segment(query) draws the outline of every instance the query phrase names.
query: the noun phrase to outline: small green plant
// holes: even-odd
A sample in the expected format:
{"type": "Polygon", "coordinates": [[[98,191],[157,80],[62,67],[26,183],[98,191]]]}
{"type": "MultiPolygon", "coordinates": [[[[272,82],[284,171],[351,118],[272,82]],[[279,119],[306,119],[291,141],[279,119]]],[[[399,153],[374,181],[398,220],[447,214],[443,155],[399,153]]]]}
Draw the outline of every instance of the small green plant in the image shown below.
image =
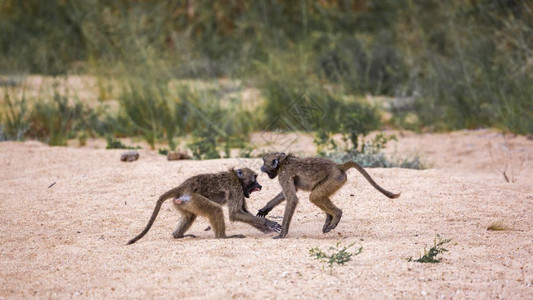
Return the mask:
{"type": "Polygon", "coordinates": [[[406,260],[409,262],[432,263],[438,263],[443,259],[441,258],[436,258],[439,254],[449,251],[443,247],[443,245],[448,243],[452,240],[450,239],[442,239],[440,235],[436,233],[436,237],[434,239],[434,246],[429,249],[429,251],[427,251],[425,247],[424,250],[424,255],[414,261],[412,257],[410,257],[406,260]]]}
{"type": "Polygon", "coordinates": [[[107,142],[106,149],[138,149],[142,148],[138,146],[137,147],[129,146],[124,145],[121,141],[110,136],[109,135],[106,139],[107,142]]]}
{"type": "Polygon", "coordinates": [[[158,150],[158,154],[166,156],[169,152],[169,150],[165,148],[159,148],[158,150]]]}
{"type": "Polygon", "coordinates": [[[357,252],[353,253],[347,252],[347,248],[348,249],[356,244],[353,243],[345,247],[341,247],[341,243],[337,242],[336,246],[328,248],[332,254],[328,254],[324,252],[317,247],[310,249],[309,252],[310,256],[313,257],[321,262],[329,264],[330,272],[331,275],[334,264],[341,265],[352,260],[352,256],[359,255],[363,249],[362,245],[357,252]]]}

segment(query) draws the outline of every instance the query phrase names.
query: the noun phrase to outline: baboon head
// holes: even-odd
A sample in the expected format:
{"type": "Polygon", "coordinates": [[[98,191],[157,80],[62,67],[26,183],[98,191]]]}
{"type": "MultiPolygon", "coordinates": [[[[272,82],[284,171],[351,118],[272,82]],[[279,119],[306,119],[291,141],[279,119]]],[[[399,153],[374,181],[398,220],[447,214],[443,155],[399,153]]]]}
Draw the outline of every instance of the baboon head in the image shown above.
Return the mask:
{"type": "Polygon", "coordinates": [[[255,172],[248,168],[241,168],[243,169],[238,169],[234,171],[237,176],[238,177],[243,189],[244,196],[248,199],[252,192],[260,191],[262,187],[256,180],[257,176],[255,172]]]}
{"type": "Polygon", "coordinates": [[[287,156],[285,153],[273,152],[272,153],[268,153],[262,157],[264,162],[262,168],[261,166],[261,171],[267,173],[270,179],[273,179],[277,176],[281,163],[287,156]]]}

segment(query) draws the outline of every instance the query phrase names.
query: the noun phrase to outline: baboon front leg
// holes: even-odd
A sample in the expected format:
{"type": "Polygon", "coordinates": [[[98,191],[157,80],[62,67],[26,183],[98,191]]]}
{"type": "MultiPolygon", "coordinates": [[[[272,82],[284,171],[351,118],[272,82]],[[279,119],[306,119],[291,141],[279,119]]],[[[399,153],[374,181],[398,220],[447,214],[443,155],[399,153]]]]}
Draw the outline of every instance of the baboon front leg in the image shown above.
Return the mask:
{"type": "Polygon", "coordinates": [[[190,227],[195,220],[196,219],[196,215],[187,211],[179,210],[182,216],[175,231],[173,233],[173,237],[177,239],[177,238],[190,237],[196,237],[195,235],[191,234],[184,235],[184,234],[190,227]]]}
{"type": "Polygon", "coordinates": [[[280,234],[273,239],[278,239],[285,238],[288,233],[292,217],[296,208],[298,201],[296,194],[296,189],[294,184],[294,180],[287,178],[282,178],[280,175],[280,182],[282,186],[284,198],[287,200],[282,224],[282,228],[280,234]]]}
{"type": "Polygon", "coordinates": [[[276,222],[269,220],[265,218],[258,217],[253,215],[248,212],[241,210],[235,211],[229,211],[230,217],[229,215],[231,221],[238,221],[246,223],[251,225],[256,228],[265,233],[272,232],[278,232],[281,230],[281,226],[276,222]]]}
{"type": "Polygon", "coordinates": [[[277,195],[262,208],[258,211],[257,216],[261,217],[265,217],[274,207],[278,205],[285,200],[285,196],[284,196],[283,192],[281,192],[277,195]]]}

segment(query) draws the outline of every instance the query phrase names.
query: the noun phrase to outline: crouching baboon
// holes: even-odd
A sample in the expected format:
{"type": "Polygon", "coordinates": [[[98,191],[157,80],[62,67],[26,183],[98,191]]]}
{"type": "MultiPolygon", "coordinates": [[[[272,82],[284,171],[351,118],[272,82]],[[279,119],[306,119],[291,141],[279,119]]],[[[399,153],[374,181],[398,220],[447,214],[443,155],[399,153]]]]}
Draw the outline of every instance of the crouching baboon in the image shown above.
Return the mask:
{"type": "Polygon", "coordinates": [[[248,198],[252,192],[258,191],[262,188],[256,179],[258,174],[247,168],[243,168],[215,174],[203,174],[191,177],[185,181],[179,186],[166,192],[159,197],[151,217],[144,230],[137,236],[128,242],[128,245],[134,243],[141,238],[148,232],[157,216],[164,201],[173,197],[173,203],[182,216],[176,229],[173,233],[174,238],[181,238],[187,236],[196,237],[193,235],[184,235],[198,215],[208,218],[216,238],[240,238],[245,236],[240,235],[226,236],[223,211],[221,206],[227,203],[228,207],[230,220],[248,223],[263,232],[280,232],[281,226],[276,222],[252,215],[247,209],[244,197],[248,198]]]}
{"type": "Polygon", "coordinates": [[[290,154],[280,153],[268,153],[263,158],[264,162],[261,171],[267,173],[270,179],[274,179],[278,174],[282,191],[257,212],[257,216],[264,217],[276,206],[285,200],[287,200],[280,234],[273,238],[284,238],[288,233],[290,223],[298,201],[296,194],[297,190],[311,191],[309,198],[311,202],[323,210],[326,214],[326,219],[323,229],[323,234],[335,229],[342,216],[342,210],[335,206],[328,197],[334,193],[344,185],[347,179],[346,171],[352,167],[356,169],[379,191],[391,199],[399,197],[401,194],[395,194],[386,190],[379,186],[361,166],[355,162],[351,161],[341,164],[337,164],[327,159],[321,158],[299,158],[290,154]]]}

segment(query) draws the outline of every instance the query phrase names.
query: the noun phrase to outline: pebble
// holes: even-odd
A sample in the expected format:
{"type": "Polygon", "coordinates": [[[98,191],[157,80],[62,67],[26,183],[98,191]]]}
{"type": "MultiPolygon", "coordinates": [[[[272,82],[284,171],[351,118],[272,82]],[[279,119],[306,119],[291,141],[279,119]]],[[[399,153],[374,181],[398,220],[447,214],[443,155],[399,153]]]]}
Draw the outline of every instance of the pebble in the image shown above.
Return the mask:
{"type": "Polygon", "coordinates": [[[133,150],[129,150],[121,154],[121,158],[120,159],[121,161],[130,162],[136,161],[139,157],[139,153],[137,151],[133,150]]]}
{"type": "Polygon", "coordinates": [[[179,160],[187,160],[192,158],[185,152],[169,152],[167,155],[167,159],[168,161],[179,160]]]}

